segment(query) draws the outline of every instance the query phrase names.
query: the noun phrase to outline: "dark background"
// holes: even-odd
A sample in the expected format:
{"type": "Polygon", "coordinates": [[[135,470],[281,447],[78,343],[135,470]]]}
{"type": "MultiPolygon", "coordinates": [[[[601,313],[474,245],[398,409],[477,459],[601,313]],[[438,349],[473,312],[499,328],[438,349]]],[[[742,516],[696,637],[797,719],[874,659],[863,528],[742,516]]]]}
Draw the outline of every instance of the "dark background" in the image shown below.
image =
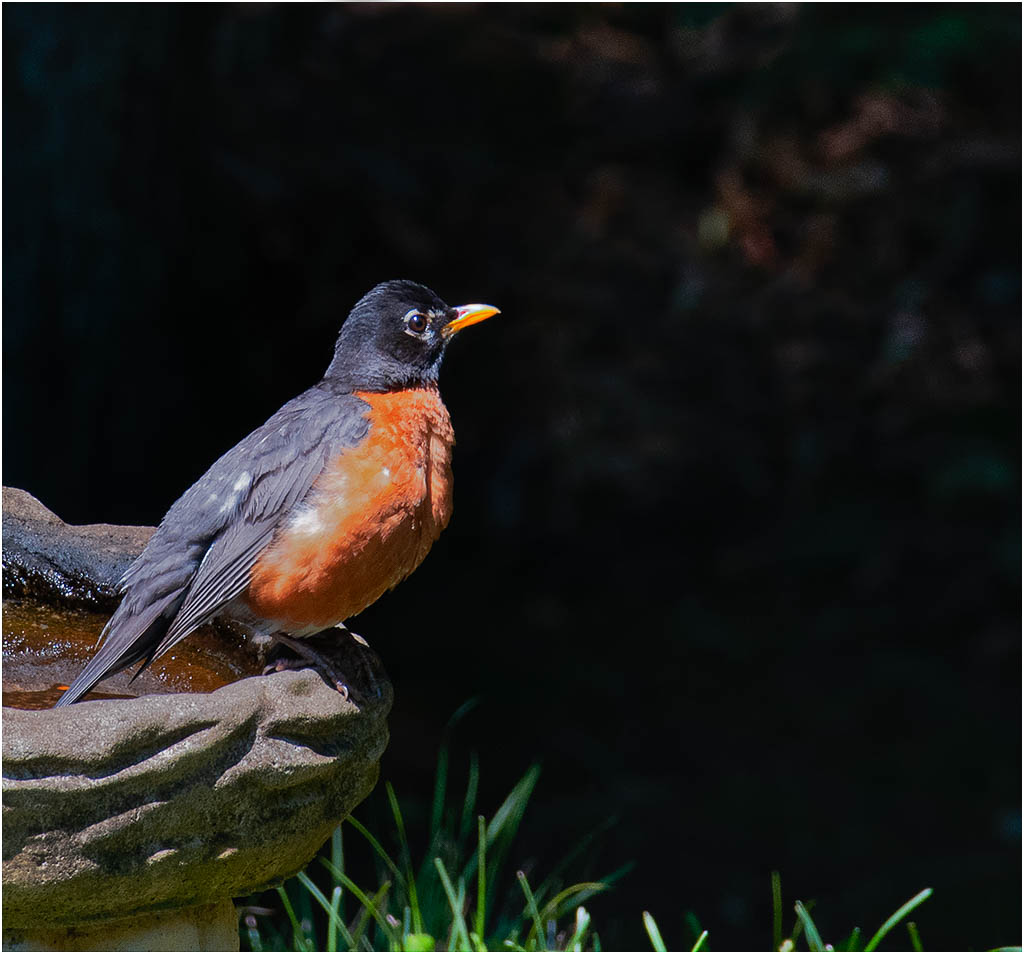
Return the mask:
{"type": "Polygon", "coordinates": [[[387,663],[397,696],[383,771],[407,800],[426,802],[442,727],[462,701],[481,699],[455,732],[457,780],[469,749],[480,751],[487,813],[534,759],[544,770],[513,860],[545,872],[586,831],[617,815],[583,877],[637,862],[612,895],[588,903],[607,948],[644,944],[639,912],[653,911],[670,945],[690,944],[682,911],[694,909],[719,949],[770,941],[769,870],[781,869],[786,897],[817,898],[816,920],[826,936],[876,924],[925,885],[937,894],[916,916],[927,947],[952,949],[1020,942],[1020,7],[900,6],[57,6],[4,4],[4,483],[26,488],[70,522],[152,523],[217,456],[321,374],[347,308],[376,281],[402,276],[428,283],[450,302],[493,301],[504,314],[467,334],[450,353],[441,382],[458,431],[455,519],[420,571],[357,621],[387,663]]]}

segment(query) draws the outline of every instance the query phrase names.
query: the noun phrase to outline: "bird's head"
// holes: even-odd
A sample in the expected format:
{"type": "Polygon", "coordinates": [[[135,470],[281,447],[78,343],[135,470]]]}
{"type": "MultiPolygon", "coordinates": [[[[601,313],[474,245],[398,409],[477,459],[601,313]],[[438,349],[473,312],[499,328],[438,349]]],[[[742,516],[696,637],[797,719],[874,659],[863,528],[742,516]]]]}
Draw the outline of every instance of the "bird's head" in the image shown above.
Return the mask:
{"type": "Polygon", "coordinates": [[[408,280],[394,280],[379,284],[356,303],[340,330],[333,359],[325,377],[351,390],[386,391],[435,383],[448,343],[461,330],[499,313],[492,305],[476,304],[451,307],[427,287],[408,280]]]}

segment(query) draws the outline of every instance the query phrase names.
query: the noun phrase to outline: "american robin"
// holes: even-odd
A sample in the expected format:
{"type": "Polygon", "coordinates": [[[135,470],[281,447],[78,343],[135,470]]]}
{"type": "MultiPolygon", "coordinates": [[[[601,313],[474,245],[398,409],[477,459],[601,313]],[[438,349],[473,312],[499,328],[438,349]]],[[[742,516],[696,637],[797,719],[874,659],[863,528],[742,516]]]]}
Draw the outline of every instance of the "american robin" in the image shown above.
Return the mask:
{"type": "Polygon", "coordinates": [[[390,281],[376,286],[355,305],[340,331],[333,358],[321,382],[289,402],[223,456],[170,508],[152,538],[118,584],[123,600],[102,633],[100,649],[56,704],[74,703],[107,676],[141,661],[140,670],[209,620],[225,613],[247,624],[255,634],[291,641],[342,624],[408,576],[421,562],[451,517],[453,427],[438,389],[438,372],[448,344],[456,333],[499,312],[483,303],[451,308],[429,289],[412,281],[390,281]]]}

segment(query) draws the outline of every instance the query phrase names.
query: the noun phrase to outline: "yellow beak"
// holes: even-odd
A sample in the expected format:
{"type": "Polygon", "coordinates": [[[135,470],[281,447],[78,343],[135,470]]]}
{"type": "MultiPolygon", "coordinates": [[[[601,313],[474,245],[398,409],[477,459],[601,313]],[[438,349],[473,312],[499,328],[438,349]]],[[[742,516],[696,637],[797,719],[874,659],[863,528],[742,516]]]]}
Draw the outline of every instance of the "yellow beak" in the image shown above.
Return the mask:
{"type": "Polygon", "coordinates": [[[456,317],[441,329],[446,338],[470,326],[481,322],[501,312],[495,307],[484,304],[471,304],[455,308],[456,317]]]}

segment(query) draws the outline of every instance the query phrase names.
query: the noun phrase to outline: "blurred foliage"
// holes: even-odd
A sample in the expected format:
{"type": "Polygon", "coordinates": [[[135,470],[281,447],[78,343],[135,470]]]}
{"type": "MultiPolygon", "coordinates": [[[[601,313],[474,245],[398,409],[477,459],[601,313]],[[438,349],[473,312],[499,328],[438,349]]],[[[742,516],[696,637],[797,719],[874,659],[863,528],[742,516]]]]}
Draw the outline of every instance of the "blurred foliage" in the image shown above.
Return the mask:
{"type": "MultiPolygon", "coordinates": [[[[543,759],[547,792],[522,851],[555,858],[577,828],[617,815],[606,859],[637,861],[617,910],[652,909],[666,938],[684,936],[678,897],[716,926],[719,946],[749,947],[764,918],[750,905],[775,867],[801,897],[834,885],[826,910],[840,926],[878,915],[910,885],[927,884],[959,904],[935,906],[935,935],[954,948],[1012,937],[1020,918],[1020,8],[1007,5],[364,5],[4,6],[5,482],[26,487],[69,521],[153,522],[210,462],[322,371],[342,315],[373,282],[402,275],[429,283],[450,301],[493,300],[504,313],[453,349],[442,382],[458,431],[456,517],[424,567],[358,621],[386,661],[398,691],[385,773],[404,791],[421,791],[445,715],[472,693],[486,698],[469,742],[517,766],[543,759]]],[[[633,914],[601,929],[606,945],[645,943],[633,914]]]]}

